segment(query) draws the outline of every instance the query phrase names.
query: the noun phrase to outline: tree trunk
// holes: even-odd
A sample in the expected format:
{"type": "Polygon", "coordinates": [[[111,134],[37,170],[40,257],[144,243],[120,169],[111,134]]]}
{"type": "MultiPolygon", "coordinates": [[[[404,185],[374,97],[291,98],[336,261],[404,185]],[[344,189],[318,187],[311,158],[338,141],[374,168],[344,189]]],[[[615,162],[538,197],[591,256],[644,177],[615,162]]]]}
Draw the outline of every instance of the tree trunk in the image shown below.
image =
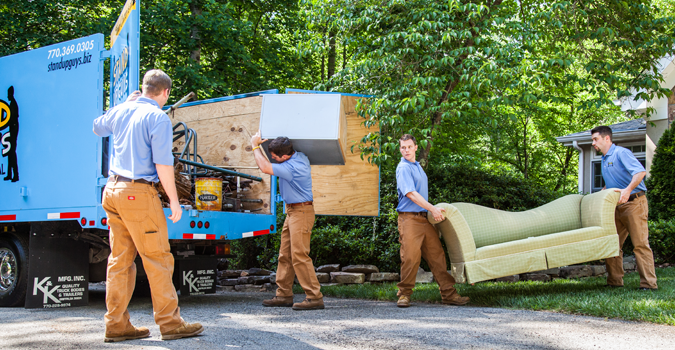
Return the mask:
{"type": "MultiPolygon", "coordinates": [[[[194,43],[193,48],[190,54],[191,65],[198,67],[200,66],[201,56],[201,39],[200,35],[199,28],[196,23],[197,21],[197,17],[202,14],[202,7],[200,1],[195,0],[190,3],[190,7],[191,15],[193,22],[190,32],[190,40],[194,43]]],[[[186,85],[193,91],[199,91],[195,88],[193,79],[189,77],[186,85]]],[[[197,99],[197,96],[194,97],[197,99]]]]}
{"type": "Polygon", "coordinates": [[[336,63],[336,54],[337,56],[336,47],[336,36],[337,34],[335,29],[331,29],[329,35],[329,47],[328,58],[327,77],[328,81],[335,73],[336,63]]]}
{"type": "Polygon", "coordinates": [[[554,191],[558,191],[564,184],[566,180],[567,173],[571,159],[574,153],[574,151],[572,147],[566,147],[566,152],[562,170],[561,172],[561,176],[558,181],[554,189],[554,191]]]}

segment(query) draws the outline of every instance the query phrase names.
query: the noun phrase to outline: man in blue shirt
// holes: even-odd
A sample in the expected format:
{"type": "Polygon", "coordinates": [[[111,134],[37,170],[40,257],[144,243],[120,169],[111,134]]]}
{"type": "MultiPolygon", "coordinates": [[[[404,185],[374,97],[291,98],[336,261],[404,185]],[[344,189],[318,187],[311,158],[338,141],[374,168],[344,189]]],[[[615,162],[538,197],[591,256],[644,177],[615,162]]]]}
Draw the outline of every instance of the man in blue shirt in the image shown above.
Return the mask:
{"type": "Polygon", "coordinates": [[[197,335],[204,330],[199,323],[189,324],[181,318],[176,291],[172,282],[174,259],[170,251],[166,221],[155,185],[159,179],[170,200],[171,214],[168,218],[175,223],[180,220],[182,212],[178,201],[173,170],[172,139],[173,135],[171,121],[160,108],[168,101],[172,81],[162,70],[150,70],[144,75],[142,97],[137,90],[125,102],[111,109],[104,115],[94,120],[94,133],[102,137],[112,136],[112,149],[110,175],[103,196],[103,207],[108,217],[110,245],[111,252],[108,263],[106,288],[105,341],[112,342],[149,337],[149,328],[132,326],[127,308],[135,286],[136,276],[135,258],[137,254],[141,257],[151,288],[155,322],[159,325],[163,340],[177,339],[197,335]]]}
{"type": "Polygon", "coordinates": [[[428,178],[416,158],[417,145],[414,137],[407,133],[399,139],[402,158],[396,170],[397,188],[399,203],[397,207],[401,263],[401,281],[398,285],[398,307],[409,307],[413,288],[415,284],[418,269],[422,258],[427,262],[435,278],[438,282],[443,304],[458,305],[464,305],[469,302],[469,298],[460,296],[454,287],[455,280],[447,270],[446,258],[437,232],[427,219],[427,214],[431,213],[438,222],[444,220],[444,210],[435,207],[428,202],[428,178]]]}
{"type": "MultiPolygon", "coordinates": [[[[648,204],[645,194],[647,190],[643,180],[646,174],[644,167],[635,157],[630,150],[613,144],[612,139],[612,129],[606,126],[600,126],[591,130],[591,134],[594,148],[602,153],[602,175],[605,182],[605,188],[613,188],[621,194],[618,204],[615,210],[615,222],[619,238],[619,243],[621,248],[629,234],[633,243],[637,266],[640,277],[640,290],[654,290],[658,288],[655,273],[653,254],[648,242],[648,204]]],[[[606,259],[606,266],[608,274],[607,285],[611,287],[623,287],[623,252],[621,249],[618,257],[606,259]]]]}
{"type": "Polygon", "coordinates": [[[286,203],[286,210],[287,216],[282,230],[276,281],[278,287],[275,298],[263,301],[263,306],[278,307],[291,306],[295,310],[303,310],[324,309],[323,297],[313,264],[312,260],[309,256],[311,233],[315,219],[313,203],[311,168],[307,156],[300,152],[294,151],[291,141],[285,137],[278,137],[270,142],[268,148],[271,156],[277,163],[273,164],[266,158],[261,149],[261,144],[268,140],[261,140],[260,130],[251,139],[255,160],[262,173],[279,177],[279,187],[282,198],[286,203]],[[300,303],[293,303],[293,293],[292,288],[295,275],[306,294],[306,299],[300,303]]]}

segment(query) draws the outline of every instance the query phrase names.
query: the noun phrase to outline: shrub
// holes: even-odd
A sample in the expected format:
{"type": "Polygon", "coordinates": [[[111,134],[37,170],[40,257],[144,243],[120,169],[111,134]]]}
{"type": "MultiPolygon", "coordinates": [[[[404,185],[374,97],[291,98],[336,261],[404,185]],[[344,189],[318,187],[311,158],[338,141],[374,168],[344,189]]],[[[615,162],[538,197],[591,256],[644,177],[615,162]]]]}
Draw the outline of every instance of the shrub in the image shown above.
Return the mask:
{"type": "Polygon", "coordinates": [[[653,158],[653,162],[650,171],[650,177],[646,183],[648,191],[647,195],[649,202],[649,207],[650,211],[649,215],[651,219],[660,219],[669,220],[675,217],[675,128],[669,128],[664,133],[660,139],[653,158]]]}
{"type": "Polygon", "coordinates": [[[649,239],[650,245],[654,254],[655,262],[660,263],[675,263],[675,219],[669,220],[664,220],[661,219],[657,220],[649,221],[649,239]]]}

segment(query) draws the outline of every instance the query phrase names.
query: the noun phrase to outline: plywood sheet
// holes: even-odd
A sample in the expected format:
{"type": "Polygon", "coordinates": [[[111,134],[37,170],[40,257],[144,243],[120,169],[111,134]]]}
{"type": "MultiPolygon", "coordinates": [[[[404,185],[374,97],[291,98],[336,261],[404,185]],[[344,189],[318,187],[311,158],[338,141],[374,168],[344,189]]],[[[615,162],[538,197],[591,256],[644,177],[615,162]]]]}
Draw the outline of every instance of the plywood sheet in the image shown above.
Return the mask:
{"type": "MultiPolygon", "coordinates": [[[[242,192],[246,198],[263,200],[263,204],[253,203],[244,203],[244,209],[252,210],[261,209],[255,212],[267,214],[271,213],[270,202],[270,176],[263,173],[257,168],[250,144],[250,137],[258,131],[262,98],[261,96],[238,99],[178,108],[170,117],[173,123],[185,122],[188,127],[196,131],[198,139],[198,154],[203,158],[205,163],[216,166],[256,167],[256,169],[245,168],[233,170],[263,178],[263,182],[254,182],[249,190],[242,192]]],[[[180,139],[173,144],[179,149],[184,148],[184,140],[180,139]]]]}
{"type": "Polygon", "coordinates": [[[347,96],[342,95],[342,101],[346,115],[347,129],[347,151],[345,155],[345,165],[318,165],[312,166],[312,176],[315,213],[321,215],[377,216],[379,212],[379,167],[371,164],[367,160],[361,160],[359,148],[354,146],[354,153],[351,152],[351,146],[359,143],[363,136],[371,132],[376,132],[380,129],[376,127],[367,128],[361,124],[363,120],[356,112],[356,104],[361,97],[347,96]]]}

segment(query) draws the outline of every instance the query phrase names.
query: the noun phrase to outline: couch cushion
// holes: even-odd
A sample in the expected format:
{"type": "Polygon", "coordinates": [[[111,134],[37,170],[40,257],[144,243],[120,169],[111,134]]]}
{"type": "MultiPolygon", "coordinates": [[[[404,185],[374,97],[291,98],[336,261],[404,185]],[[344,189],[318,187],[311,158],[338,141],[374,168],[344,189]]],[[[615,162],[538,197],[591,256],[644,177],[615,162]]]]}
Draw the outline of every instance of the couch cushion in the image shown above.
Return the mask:
{"type": "Polygon", "coordinates": [[[581,228],[580,205],[583,195],[568,195],[540,207],[531,210],[520,212],[509,212],[467,203],[453,203],[469,225],[477,248],[482,247],[534,237],[581,228]]]}
{"type": "Polygon", "coordinates": [[[602,237],[606,235],[604,230],[600,227],[589,227],[563,232],[550,234],[537,237],[532,237],[525,239],[482,247],[476,250],[476,260],[492,258],[500,256],[510,255],[527,251],[537,250],[571,243],[580,242],[602,237]]]}

